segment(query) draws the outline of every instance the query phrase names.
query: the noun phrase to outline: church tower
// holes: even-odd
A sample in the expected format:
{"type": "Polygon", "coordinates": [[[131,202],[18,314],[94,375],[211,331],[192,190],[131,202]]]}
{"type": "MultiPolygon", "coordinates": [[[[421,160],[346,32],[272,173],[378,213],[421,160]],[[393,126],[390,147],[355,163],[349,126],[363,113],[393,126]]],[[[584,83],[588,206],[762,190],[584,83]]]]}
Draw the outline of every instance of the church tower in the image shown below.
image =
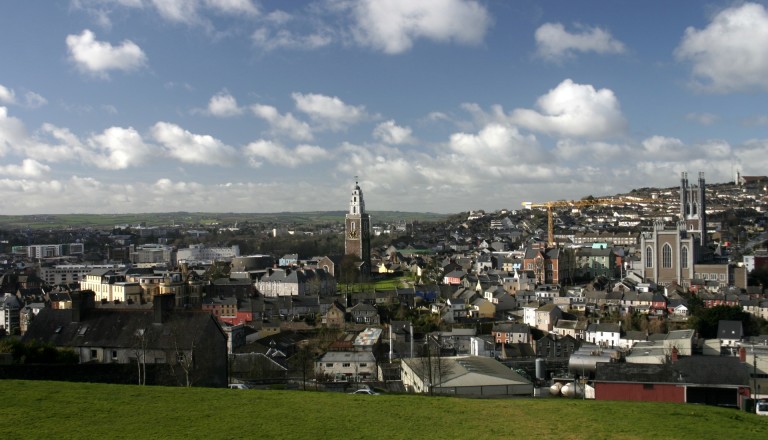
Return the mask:
{"type": "Polygon", "coordinates": [[[706,245],[707,239],[705,186],[704,173],[700,171],[698,185],[689,185],[687,173],[683,172],[681,176],[680,197],[680,219],[684,222],[688,232],[698,235],[699,243],[703,249],[706,245]]]}
{"type": "Polygon", "coordinates": [[[350,200],[348,212],[345,217],[345,255],[356,255],[362,261],[361,272],[367,276],[370,272],[370,216],[365,211],[365,206],[362,191],[356,179],[355,185],[350,200]]]}

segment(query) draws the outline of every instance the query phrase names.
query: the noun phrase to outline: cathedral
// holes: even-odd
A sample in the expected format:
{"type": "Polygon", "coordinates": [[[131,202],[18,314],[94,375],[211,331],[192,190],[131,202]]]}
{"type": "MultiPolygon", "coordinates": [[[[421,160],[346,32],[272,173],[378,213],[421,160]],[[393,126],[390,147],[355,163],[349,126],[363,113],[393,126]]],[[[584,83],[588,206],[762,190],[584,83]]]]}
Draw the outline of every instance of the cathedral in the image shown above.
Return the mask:
{"type": "Polygon", "coordinates": [[[363,193],[357,181],[356,180],[349,204],[349,209],[345,217],[345,255],[354,255],[361,259],[360,270],[361,274],[368,275],[371,269],[370,246],[370,234],[371,230],[370,217],[365,211],[365,206],[363,197],[363,193]]]}
{"type": "Polygon", "coordinates": [[[690,287],[694,285],[709,285],[728,286],[734,283],[733,268],[727,264],[714,262],[713,255],[707,244],[708,237],[707,226],[705,181],[703,173],[699,173],[698,182],[694,184],[689,183],[687,172],[682,172],[679,194],[680,198],[680,207],[679,218],[675,226],[668,226],[662,221],[654,221],[653,232],[646,232],[641,235],[640,247],[641,255],[641,274],[644,279],[665,286],[674,283],[684,287],[690,287]]]}

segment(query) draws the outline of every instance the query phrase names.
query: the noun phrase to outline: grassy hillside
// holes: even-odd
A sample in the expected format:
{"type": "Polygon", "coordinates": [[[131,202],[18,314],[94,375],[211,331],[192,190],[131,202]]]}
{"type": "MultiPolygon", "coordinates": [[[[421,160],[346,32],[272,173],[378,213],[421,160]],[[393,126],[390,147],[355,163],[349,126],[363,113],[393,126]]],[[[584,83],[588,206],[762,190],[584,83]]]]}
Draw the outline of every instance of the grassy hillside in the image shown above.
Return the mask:
{"type": "Polygon", "coordinates": [[[397,439],[507,438],[544,439],[698,439],[723,438],[743,440],[768,438],[768,418],[727,409],[693,405],[608,402],[556,399],[483,400],[404,395],[356,396],[332,393],[125,386],[116,385],[0,380],[0,438],[12,439],[29,438],[204,438],[208,439],[255,438],[278,439],[378,438],[397,439]]]}
{"type": "MultiPolygon", "coordinates": [[[[319,212],[244,213],[200,213],[182,212],[160,213],[108,214],[56,214],[34,215],[0,215],[0,228],[13,229],[20,228],[43,229],[51,229],[91,227],[99,229],[110,229],[119,224],[135,225],[143,222],[148,226],[187,225],[210,225],[214,224],[227,225],[246,222],[291,225],[309,225],[323,223],[343,223],[345,211],[323,211],[319,212]]],[[[405,221],[442,221],[448,216],[443,214],[390,211],[370,211],[373,223],[405,221]]]]}

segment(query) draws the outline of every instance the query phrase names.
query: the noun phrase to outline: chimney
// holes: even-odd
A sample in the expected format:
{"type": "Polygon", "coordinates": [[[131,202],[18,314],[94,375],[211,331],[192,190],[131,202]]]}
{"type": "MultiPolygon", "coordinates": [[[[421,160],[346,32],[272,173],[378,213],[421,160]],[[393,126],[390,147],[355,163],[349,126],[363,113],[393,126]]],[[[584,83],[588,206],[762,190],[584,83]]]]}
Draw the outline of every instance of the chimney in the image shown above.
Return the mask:
{"type": "Polygon", "coordinates": [[[747,352],[745,347],[744,346],[740,346],[738,351],[739,359],[741,363],[746,363],[747,359],[747,352]]]}
{"type": "Polygon", "coordinates": [[[675,346],[672,347],[671,356],[671,362],[674,363],[678,361],[678,357],[679,353],[677,348],[675,346]]]}
{"type": "Polygon", "coordinates": [[[161,324],[166,321],[169,315],[173,312],[175,304],[175,294],[164,294],[162,295],[155,295],[153,299],[154,323],[161,324]]]}
{"type": "Polygon", "coordinates": [[[95,307],[95,293],[91,291],[79,291],[74,291],[69,294],[72,301],[72,307],[71,312],[72,322],[80,322],[85,318],[88,309],[91,309],[95,307]]]}

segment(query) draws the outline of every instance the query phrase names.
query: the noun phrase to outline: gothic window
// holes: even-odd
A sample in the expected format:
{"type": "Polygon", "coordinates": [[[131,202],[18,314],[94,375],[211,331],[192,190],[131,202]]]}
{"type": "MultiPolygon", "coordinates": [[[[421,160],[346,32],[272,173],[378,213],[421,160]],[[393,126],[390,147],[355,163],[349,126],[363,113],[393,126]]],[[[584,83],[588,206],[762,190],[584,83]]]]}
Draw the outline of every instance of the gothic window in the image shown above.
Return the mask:
{"type": "Polygon", "coordinates": [[[647,246],[646,248],[645,257],[646,263],[645,261],[645,265],[648,269],[649,268],[653,267],[653,251],[651,246],[647,246]]]}
{"type": "Polygon", "coordinates": [[[672,266],[672,251],[671,246],[667,243],[665,243],[662,249],[662,267],[667,268],[671,268],[672,266]]]}
{"type": "Polygon", "coordinates": [[[681,249],[681,267],[684,268],[688,268],[688,247],[684,245],[681,249]]]}

